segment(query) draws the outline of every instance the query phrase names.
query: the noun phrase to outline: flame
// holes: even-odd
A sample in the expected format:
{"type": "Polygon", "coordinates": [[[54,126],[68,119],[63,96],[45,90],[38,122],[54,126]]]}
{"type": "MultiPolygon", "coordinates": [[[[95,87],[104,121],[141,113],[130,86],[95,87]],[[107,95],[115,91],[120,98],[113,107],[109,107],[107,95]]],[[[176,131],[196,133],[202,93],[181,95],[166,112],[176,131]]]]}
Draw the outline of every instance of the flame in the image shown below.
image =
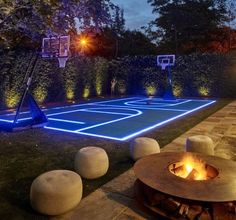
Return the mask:
{"type": "Polygon", "coordinates": [[[207,178],[207,171],[205,167],[205,162],[201,161],[199,158],[195,158],[191,156],[185,156],[181,162],[174,164],[178,166],[174,168],[171,172],[180,177],[189,179],[198,180],[206,180],[207,178]]]}
{"type": "Polygon", "coordinates": [[[190,164],[186,164],[185,167],[188,173],[189,173],[193,170],[193,166],[190,164]]]}

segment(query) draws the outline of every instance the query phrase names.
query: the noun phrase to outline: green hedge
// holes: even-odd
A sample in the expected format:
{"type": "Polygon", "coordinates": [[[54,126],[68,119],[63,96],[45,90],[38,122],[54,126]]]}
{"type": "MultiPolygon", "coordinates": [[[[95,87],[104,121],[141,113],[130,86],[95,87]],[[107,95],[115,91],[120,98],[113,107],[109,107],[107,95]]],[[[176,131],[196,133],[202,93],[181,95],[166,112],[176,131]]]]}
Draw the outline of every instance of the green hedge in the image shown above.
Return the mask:
{"type": "MultiPolygon", "coordinates": [[[[110,83],[114,76],[117,80],[116,91],[116,95],[153,95],[162,96],[165,90],[166,76],[156,65],[156,56],[143,56],[125,57],[114,60],[107,60],[101,57],[91,58],[81,56],[68,59],[66,64],[66,68],[58,68],[58,60],[47,60],[40,58],[38,60],[33,83],[31,88],[32,92],[39,103],[50,102],[71,101],[89,97],[102,96],[110,95],[110,83]]],[[[176,64],[172,69],[174,93],[176,96],[183,97],[236,97],[236,69],[235,54],[222,55],[210,54],[194,54],[177,57],[176,64]]],[[[0,100],[1,108],[11,108],[16,106],[19,100],[23,88],[22,84],[25,72],[32,56],[32,52],[24,51],[5,51],[0,53],[0,89],[1,93],[0,100]]]]}

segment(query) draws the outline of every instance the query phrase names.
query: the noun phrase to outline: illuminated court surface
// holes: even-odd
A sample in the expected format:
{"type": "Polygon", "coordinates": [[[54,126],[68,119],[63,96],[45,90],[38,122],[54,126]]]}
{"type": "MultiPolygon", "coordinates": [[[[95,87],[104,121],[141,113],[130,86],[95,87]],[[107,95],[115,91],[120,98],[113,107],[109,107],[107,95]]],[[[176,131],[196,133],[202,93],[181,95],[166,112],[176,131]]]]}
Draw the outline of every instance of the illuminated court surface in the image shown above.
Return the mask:
{"type": "MultiPolygon", "coordinates": [[[[216,101],[210,100],[182,99],[172,100],[165,100],[157,98],[150,99],[141,97],[130,97],[132,98],[115,99],[104,101],[60,107],[46,109],[42,109],[48,118],[48,123],[45,127],[46,129],[50,129],[67,132],[116,140],[124,141],[169,122],[198,110],[214,103],[216,101]]],[[[14,114],[0,115],[0,121],[13,122],[14,114]]],[[[29,112],[24,112],[20,114],[20,120],[25,120],[29,118],[29,112]]]]}

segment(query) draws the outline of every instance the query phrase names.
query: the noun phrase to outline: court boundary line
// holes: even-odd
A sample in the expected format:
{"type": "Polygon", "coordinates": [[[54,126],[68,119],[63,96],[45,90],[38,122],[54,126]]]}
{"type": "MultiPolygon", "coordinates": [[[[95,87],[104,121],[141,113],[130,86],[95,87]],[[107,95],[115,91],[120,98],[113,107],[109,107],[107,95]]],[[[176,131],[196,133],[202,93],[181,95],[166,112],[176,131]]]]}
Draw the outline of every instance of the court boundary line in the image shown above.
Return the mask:
{"type": "Polygon", "coordinates": [[[139,131],[126,136],[122,138],[118,138],[104,135],[95,134],[83,132],[79,132],[77,133],[85,135],[90,136],[104,138],[109,139],[121,141],[125,141],[140,134],[144,133],[165,124],[171,122],[169,121],[173,121],[186,115],[196,111],[207,106],[212,104],[216,102],[215,100],[213,101],[212,101],[196,108],[188,111],[184,113],[166,120],[163,121],[152,126],[150,126],[144,129],[140,130],[139,131]]]}
{"type": "MultiPolygon", "coordinates": [[[[180,102],[172,104],[165,104],[163,103],[156,108],[161,107],[166,107],[164,106],[168,107],[171,106],[175,106],[179,105],[193,101],[192,99],[185,99],[185,101],[180,102]]],[[[152,101],[154,99],[145,98],[147,99],[143,99],[136,101],[130,101],[123,103],[126,105],[131,106],[135,106],[131,103],[133,103],[137,102],[136,103],[144,101],[148,101],[148,100],[152,101]]],[[[155,104],[150,104],[153,105],[157,105],[155,104]]],[[[165,100],[168,101],[170,100],[165,100]]]]}
{"type": "MultiPolygon", "coordinates": [[[[209,102],[194,109],[188,110],[167,109],[161,108],[142,108],[142,106],[132,106],[132,108],[127,108],[131,105],[126,106],[114,105],[104,104],[105,108],[110,109],[110,108],[117,109],[128,109],[139,112],[138,114],[134,114],[130,115],[125,113],[118,114],[121,115],[127,115],[126,117],[122,117],[118,119],[113,120],[79,129],[75,130],[69,130],[61,128],[57,128],[48,126],[43,127],[49,129],[66,132],[84,135],[109,139],[123,141],[127,140],[140,134],[146,132],[162,125],[191,113],[212,104],[216,102],[216,100],[199,100],[189,99],[188,102],[192,101],[196,101],[209,102]],[[142,113],[142,109],[158,110],[179,111],[184,111],[183,113],[174,117],[168,119],[156,124],[145,128],[121,138],[117,138],[115,137],[83,132],[85,131],[94,128],[124,120],[129,118],[136,117],[142,113]]],[[[142,97],[129,97],[131,98],[126,98],[109,100],[105,101],[88,103],[72,105],[65,106],[52,108],[42,109],[45,111],[50,110],[54,110],[72,107],[72,108],[80,106],[90,106],[94,105],[101,106],[105,103],[130,99],[139,99],[142,97]]],[[[49,120],[60,121],[78,124],[86,124],[85,122],[81,122],[77,121],[60,119],[49,117],[51,116],[76,112],[82,111],[86,111],[86,109],[80,109],[68,111],[49,114],[47,115],[49,120]]],[[[0,119],[0,121],[13,122],[12,120],[0,119]]],[[[10,114],[6,114],[2,116],[8,116],[15,115],[15,112],[10,114]]],[[[20,121],[24,120],[31,119],[28,117],[19,119],[20,121]]],[[[111,112],[107,112],[109,114],[115,114],[117,113],[111,112]]],[[[149,99],[141,99],[141,101],[147,100],[149,99]]],[[[21,114],[28,113],[30,112],[24,112],[21,114]]],[[[101,113],[106,114],[106,112],[101,112],[101,113]]],[[[182,105],[183,103],[177,103],[182,105]]],[[[99,107],[96,108],[100,109],[99,107]]]]}

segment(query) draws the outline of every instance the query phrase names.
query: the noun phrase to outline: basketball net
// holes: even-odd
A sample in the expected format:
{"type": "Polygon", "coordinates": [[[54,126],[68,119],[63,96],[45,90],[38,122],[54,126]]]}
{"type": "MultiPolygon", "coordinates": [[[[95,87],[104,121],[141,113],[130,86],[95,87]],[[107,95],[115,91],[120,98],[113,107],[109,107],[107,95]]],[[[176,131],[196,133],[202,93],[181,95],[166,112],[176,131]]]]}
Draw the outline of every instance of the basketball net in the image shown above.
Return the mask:
{"type": "Polygon", "coordinates": [[[65,68],[66,63],[68,59],[68,57],[58,57],[59,67],[60,68],[65,68]]]}

